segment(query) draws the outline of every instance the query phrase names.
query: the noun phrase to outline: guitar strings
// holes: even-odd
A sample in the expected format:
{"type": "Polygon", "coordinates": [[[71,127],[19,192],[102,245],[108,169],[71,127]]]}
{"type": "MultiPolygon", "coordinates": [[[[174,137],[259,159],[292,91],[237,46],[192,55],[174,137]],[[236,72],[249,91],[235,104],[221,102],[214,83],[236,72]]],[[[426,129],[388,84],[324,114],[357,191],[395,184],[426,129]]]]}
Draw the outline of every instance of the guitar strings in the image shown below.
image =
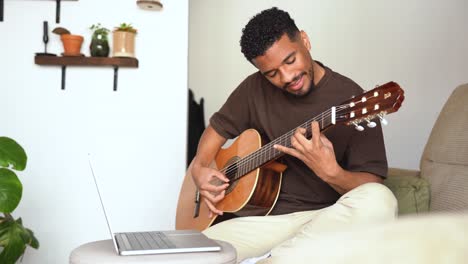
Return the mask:
{"type": "MultiPolygon", "coordinates": [[[[270,152],[271,146],[275,144],[281,143],[291,137],[295,133],[296,129],[294,129],[289,131],[280,137],[268,143],[258,150],[249,154],[245,157],[238,161],[229,165],[220,171],[224,171],[227,176],[233,172],[239,171],[237,170],[244,165],[249,163],[253,160],[261,156],[266,152],[270,152]]],[[[331,114],[331,110],[326,110],[328,111],[322,113],[315,117],[306,121],[297,127],[302,127],[307,126],[305,127],[307,130],[311,122],[322,118],[322,126],[324,118],[328,118],[331,114]]],[[[348,107],[346,106],[338,106],[338,112],[348,107]]],[[[233,175],[235,180],[244,175],[239,176],[233,175]]],[[[281,153],[278,151],[274,150],[274,152],[281,153]]],[[[286,143],[281,145],[287,145],[286,143]]]]}
{"type": "MultiPolygon", "coordinates": [[[[234,172],[238,172],[240,168],[246,164],[268,152],[270,154],[271,145],[282,143],[282,141],[286,140],[292,136],[295,133],[296,129],[294,129],[289,131],[280,137],[268,143],[256,151],[251,153],[245,157],[227,166],[220,170],[222,172],[231,180],[236,180],[244,175],[231,175],[235,177],[233,178],[228,177],[234,172]]],[[[331,116],[331,110],[328,110],[310,119],[303,123],[298,127],[306,128],[306,136],[309,131],[308,128],[313,121],[321,121],[323,126],[325,119],[331,116]]],[[[348,104],[344,105],[336,106],[336,113],[341,113],[342,110],[349,108],[348,104]]],[[[280,153],[280,151],[274,150],[274,152],[280,153]]],[[[331,123],[327,120],[327,125],[331,123]]],[[[284,145],[289,145],[287,144],[281,144],[284,145]]]]}

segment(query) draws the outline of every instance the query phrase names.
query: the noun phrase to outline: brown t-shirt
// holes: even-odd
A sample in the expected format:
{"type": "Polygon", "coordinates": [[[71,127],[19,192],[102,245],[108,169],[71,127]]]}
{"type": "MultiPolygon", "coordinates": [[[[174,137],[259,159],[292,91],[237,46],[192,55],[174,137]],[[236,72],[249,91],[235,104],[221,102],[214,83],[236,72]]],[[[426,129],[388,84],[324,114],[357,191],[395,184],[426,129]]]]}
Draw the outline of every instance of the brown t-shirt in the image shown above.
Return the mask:
{"type": "MultiPolygon", "coordinates": [[[[221,109],[211,117],[210,124],[219,134],[228,139],[236,137],[246,129],[253,128],[257,130],[267,142],[277,138],[308,120],[354,96],[360,94],[364,91],[353,81],[324,66],[325,74],[318,84],[306,95],[302,97],[297,97],[281,90],[273,85],[258,71],[245,79],[230,96],[221,109]]],[[[345,170],[354,171],[369,172],[384,177],[387,173],[387,163],[383,136],[380,124],[375,128],[367,128],[361,133],[351,126],[336,125],[323,132],[333,144],[337,161],[345,170]]],[[[300,160],[286,154],[280,160],[288,167],[284,173],[279,198],[271,214],[284,214],[300,211],[320,209],[334,204],[341,195],[320,178],[300,160]]]]}

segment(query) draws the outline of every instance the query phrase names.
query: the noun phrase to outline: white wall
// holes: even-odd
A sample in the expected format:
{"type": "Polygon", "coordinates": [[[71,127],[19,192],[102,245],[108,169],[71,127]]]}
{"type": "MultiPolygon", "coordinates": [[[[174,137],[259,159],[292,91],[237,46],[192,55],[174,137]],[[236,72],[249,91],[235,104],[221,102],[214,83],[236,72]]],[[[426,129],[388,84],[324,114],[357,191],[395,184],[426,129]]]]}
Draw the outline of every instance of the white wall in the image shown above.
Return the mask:
{"type": "Polygon", "coordinates": [[[466,13],[468,2],[464,0],[432,1],[414,0],[379,1],[297,0],[282,1],[274,0],[251,1],[247,0],[226,1],[210,0],[191,0],[190,4],[189,87],[193,89],[197,98],[205,97],[205,116],[207,120],[223,103],[232,90],[249,74],[256,69],[246,61],[240,51],[239,42],[241,30],[252,16],[264,9],[274,6],[287,10],[295,20],[297,25],[308,33],[312,46],[312,57],[324,63],[333,69],[353,79],[365,89],[369,90],[378,84],[383,84],[392,80],[398,82],[405,90],[406,99],[400,111],[388,117],[390,124],[384,129],[389,165],[415,169],[419,167],[419,159],[433,124],[443,104],[451,92],[457,85],[468,82],[468,17],[466,13]]]}
{"type": "MultiPolygon", "coordinates": [[[[22,217],[25,225],[34,231],[41,244],[40,250],[28,249],[22,263],[68,263],[68,255],[72,249],[85,242],[110,238],[87,161],[87,152],[93,153],[95,170],[100,180],[105,201],[115,231],[126,231],[152,229],[174,229],[176,205],[180,184],[185,173],[188,33],[188,0],[163,1],[164,9],[160,13],[138,9],[136,1],[82,0],[75,2],[62,2],[61,26],[86,37],[81,51],[89,56],[90,25],[98,22],[110,28],[124,22],[130,22],[139,30],[136,41],[136,54],[140,64],[138,69],[120,68],[117,93],[112,91],[113,68],[67,68],[66,91],[60,90],[60,68],[34,65],[33,54],[42,51],[42,20],[48,20],[51,31],[55,26],[55,1],[5,1],[5,21],[0,23],[0,51],[0,135],[14,138],[26,149],[29,159],[27,169],[19,175],[24,187],[22,202],[13,215],[22,217]]],[[[50,34],[49,52],[62,53],[61,42],[56,34],[50,34]]]]}

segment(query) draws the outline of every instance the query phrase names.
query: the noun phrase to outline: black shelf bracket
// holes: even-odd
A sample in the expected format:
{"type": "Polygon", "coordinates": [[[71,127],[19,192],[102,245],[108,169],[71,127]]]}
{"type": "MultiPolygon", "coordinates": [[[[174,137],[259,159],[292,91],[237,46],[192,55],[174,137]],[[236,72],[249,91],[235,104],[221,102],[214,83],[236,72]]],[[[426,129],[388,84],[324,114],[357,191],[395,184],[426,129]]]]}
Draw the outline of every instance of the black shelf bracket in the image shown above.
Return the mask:
{"type": "Polygon", "coordinates": [[[119,67],[118,66],[114,66],[114,75],[113,90],[116,91],[117,91],[117,87],[118,75],[118,71],[119,67]]]}
{"type": "Polygon", "coordinates": [[[60,68],[62,68],[61,75],[62,73],[61,85],[61,89],[64,90],[65,90],[65,86],[66,72],[66,66],[64,65],[60,68]]]}

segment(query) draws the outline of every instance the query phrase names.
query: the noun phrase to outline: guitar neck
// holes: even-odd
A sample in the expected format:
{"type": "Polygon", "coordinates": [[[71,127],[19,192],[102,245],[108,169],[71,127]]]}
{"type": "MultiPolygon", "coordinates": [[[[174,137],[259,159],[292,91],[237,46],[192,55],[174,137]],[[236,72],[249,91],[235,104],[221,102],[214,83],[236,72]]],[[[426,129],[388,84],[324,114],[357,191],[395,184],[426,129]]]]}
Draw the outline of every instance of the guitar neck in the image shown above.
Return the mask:
{"type": "Polygon", "coordinates": [[[299,127],[306,129],[305,136],[309,140],[312,136],[311,124],[314,120],[318,122],[321,131],[333,125],[334,116],[334,111],[328,110],[309,120],[268,143],[256,151],[240,159],[226,167],[222,171],[230,176],[235,181],[251,171],[256,169],[269,162],[278,158],[284,154],[272,147],[275,145],[281,145],[290,148],[292,147],[291,142],[291,138],[299,127]]]}

